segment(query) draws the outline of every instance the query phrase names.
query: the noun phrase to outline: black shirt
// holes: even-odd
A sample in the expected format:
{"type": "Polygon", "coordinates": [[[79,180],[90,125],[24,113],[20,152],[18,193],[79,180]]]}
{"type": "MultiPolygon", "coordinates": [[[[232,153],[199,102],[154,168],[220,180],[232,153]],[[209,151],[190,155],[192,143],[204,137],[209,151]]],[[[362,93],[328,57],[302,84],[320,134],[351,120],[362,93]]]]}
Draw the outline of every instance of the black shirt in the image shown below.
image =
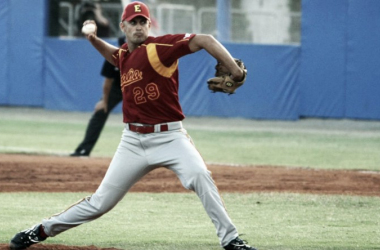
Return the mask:
{"type": "Polygon", "coordinates": [[[114,79],[113,84],[116,86],[120,87],[120,73],[119,68],[118,68],[110,63],[106,60],[105,60],[103,64],[103,66],[101,70],[101,75],[107,78],[112,78],[114,79]]]}

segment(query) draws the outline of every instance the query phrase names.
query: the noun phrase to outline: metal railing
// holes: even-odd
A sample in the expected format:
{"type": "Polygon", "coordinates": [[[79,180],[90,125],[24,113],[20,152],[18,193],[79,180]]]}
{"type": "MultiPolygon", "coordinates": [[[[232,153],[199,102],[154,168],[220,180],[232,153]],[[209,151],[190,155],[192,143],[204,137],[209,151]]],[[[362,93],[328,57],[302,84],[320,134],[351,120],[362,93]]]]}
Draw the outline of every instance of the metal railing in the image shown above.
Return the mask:
{"type": "MultiPolygon", "coordinates": [[[[295,12],[283,13],[264,11],[244,11],[237,9],[231,9],[231,42],[263,43],[288,44],[296,43],[296,44],[300,42],[301,13],[295,12]],[[284,30],[282,26],[284,19],[289,19],[290,21],[295,23],[296,28],[294,34],[290,34],[288,30],[284,30]],[[241,21],[234,25],[237,18],[246,19],[241,21]],[[291,39],[287,40],[286,37],[295,37],[294,41],[291,39]],[[288,36],[281,35],[283,34],[288,34],[288,36]],[[244,28],[235,27],[241,25],[239,26],[244,28]]],[[[211,34],[217,37],[216,21],[216,8],[210,7],[200,8],[197,12],[197,20],[199,20],[197,28],[197,33],[206,33],[211,34]],[[205,24],[209,23],[209,19],[214,20],[211,27],[205,24]],[[208,20],[206,22],[202,21],[206,19],[208,20]]],[[[291,24],[287,26],[290,28],[291,24]]]]}
{"type": "Polygon", "coordinates": [[[120,4],[107,3],[103,3],[101,4],[102,8],[102,12],[105,17],[110,21],[110,33],[111,37],[118,37],[123,35],[122,31],[120,29],[119,25],[123,10],[122,5],[120,4]]]}
{"type": "MultiPolygon", "coordinates": [[[[63,30],[64,35],[68,36],[69,37],[74,36],[75,29],[74,18],[74,8],[72,4],[68,2],[61,2],[59,3],[60,13],[68,13],[65,15],[60,15],[58,18],[58,20],[61,30],[63,30]]],[[[59,32],[62,33],[62,32],[63,31],[59,32]]]]}
{"type": "MultiPolygon", "coordinates": [[[[70,2],[65,1],[59,3],[59,8],[60,8],[58,20],[60,27],[60,36],[68,37],[72,37],[76,36],[79,32],[77,26],[76,21],[79,17],[80,5],[76,3],[75,7],[74,4],[70,2]]],[[[110,22],[110,31],[111,37],[117,37],[122,35],[122,32],[120,31],[119,24],[120,19],[123,10],[121,4],[109,3],[101,3],[102,10],[103,14],[110,22]]]]}
{"type": "Polygon", "coordinates": [[[164,34],[183,33],[186,29],[190,32],[195,33],[197,29],[196,11],[194,6],[189,5],[169,4],[160,4],[157,8],[157,18],[160,23],[160,34],[164,34]]]}
{"type": "MultiPolygon", "coordinates": [[[[231,9],[231,33],[230,42],[285,44],[300,44],[301,13],[296,12],[282,13],[284,12],[256,11],[248,11],[237,9],[231,9]]],[[[173,4],[163,3],[156,6],[151,12],[156,14],[160,29],[158,35],[172,33],[204,33],[211,34],[217,37],[216,20],[216,8],[212,7],[205,7],[197,9],[191,5],[173,4]]],[[[76,25],[76,21],[79,14],[79,5],[73,6],[73,3],[67,2],[60,2],[60,15],[59,19],[60,29],[60,35],[70,37],[75,36],[78,32],[76,25]]],[[[119,26],[120,17],[123,11],[121,4],[111,3],[101,3],[104,16],[110,20],[110,31],[111,37],[117,37],[122,35],[119,26]]]]}

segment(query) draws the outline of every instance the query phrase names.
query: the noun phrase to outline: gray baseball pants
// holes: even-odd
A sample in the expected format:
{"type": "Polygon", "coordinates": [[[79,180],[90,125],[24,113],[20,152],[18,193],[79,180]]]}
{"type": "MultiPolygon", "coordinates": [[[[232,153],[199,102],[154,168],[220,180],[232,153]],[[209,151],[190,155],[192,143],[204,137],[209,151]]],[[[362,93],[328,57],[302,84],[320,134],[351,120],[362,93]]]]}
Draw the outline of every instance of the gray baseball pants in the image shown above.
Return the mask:
{"type": "Polygon", "coordinates": [[[236,228],[229,217],[223,203],[216,186],[201,156],[194,146],[190,137],[182,126],[181,122],[168,123],[170,131],[144,134],[136,133],[129,130],[127,124],[122,135],[121,141],[107,171],[104,178],[95,193],[91,196],[85,198],[62,212],[42,221],[43,226],[46,234],[50,236],[55,236],[69,229],[98,218],[112,209],[125,195],[131,187],[145,175],[156,168],[163,166],[173,171],[178,177],[185,188],[196,192],[202,203],[208,215],[216,228],[217,235],[223,247],[238,236],[236,228]]]}

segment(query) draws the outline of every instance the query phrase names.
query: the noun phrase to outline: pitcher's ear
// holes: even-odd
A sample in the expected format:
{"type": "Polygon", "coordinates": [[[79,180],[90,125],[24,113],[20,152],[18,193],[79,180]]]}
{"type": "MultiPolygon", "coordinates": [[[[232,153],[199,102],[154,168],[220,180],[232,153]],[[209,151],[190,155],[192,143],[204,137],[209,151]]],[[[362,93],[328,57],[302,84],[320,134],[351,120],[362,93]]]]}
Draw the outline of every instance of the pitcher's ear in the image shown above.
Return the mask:
{"type": "Polygon", "coordinates": [[[120,22],[119,25],[120,28],[123,32],[123,29],[125,26],[124,22],[120,22]]]}

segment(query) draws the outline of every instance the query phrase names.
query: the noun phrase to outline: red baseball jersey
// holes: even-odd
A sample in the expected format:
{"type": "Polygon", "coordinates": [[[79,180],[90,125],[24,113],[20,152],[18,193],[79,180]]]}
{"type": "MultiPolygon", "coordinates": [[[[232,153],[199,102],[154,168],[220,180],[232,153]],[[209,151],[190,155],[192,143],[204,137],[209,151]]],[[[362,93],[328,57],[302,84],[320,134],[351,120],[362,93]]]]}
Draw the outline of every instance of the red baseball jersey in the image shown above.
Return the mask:
{"type": "Polygon", "coordinates": [[[194,34],[179,34],[175,35],[168,35],[157,37],[150,37],[140,46],[130,53],[126,43],[118,50],[113,55],[115,63],[120,68],[121,86],[123,97],[123,121],[126,123],[134,123],[154,124],[177,121],[181,121],[185,117],[179,102],[178,91],[179,86],[178,77],[178,59],[183,56],[192,53],[188,44],[191,38],[195,36],[194,34]]]}

